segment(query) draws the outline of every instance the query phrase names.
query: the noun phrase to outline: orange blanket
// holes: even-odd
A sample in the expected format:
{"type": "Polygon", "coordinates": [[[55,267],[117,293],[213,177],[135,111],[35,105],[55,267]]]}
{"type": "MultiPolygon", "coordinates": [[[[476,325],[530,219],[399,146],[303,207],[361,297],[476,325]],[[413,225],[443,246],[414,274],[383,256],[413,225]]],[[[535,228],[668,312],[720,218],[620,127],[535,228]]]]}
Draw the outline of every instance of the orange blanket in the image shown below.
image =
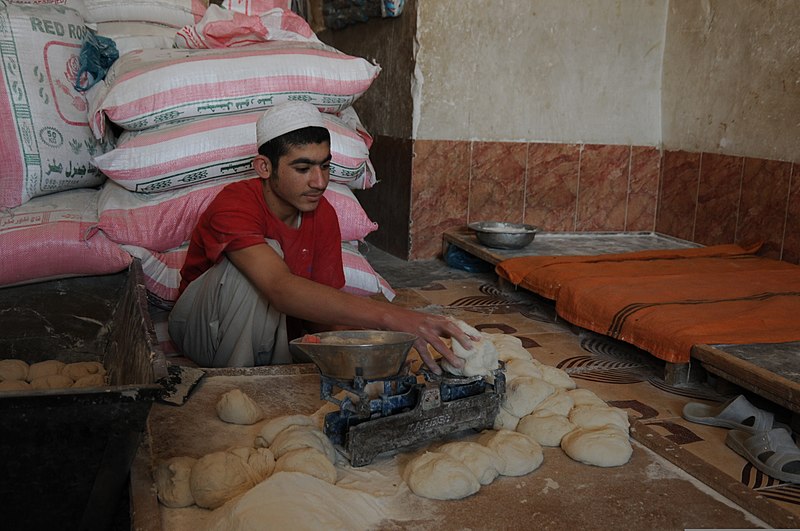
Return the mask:
{"type": "Polygon", "coordinates": [[[557,313],[571,323],[633,344],[668,362],[685,363],[689,361],[691,347],[696,344],[729,344],[774,343],[800,340],[800,266],[754,256],[757,248],[743,249],[733,244],[706,248],[671,251],[654,251],[585,257],[526,257],[503,261],[496,267],[499,275],[534,292],[556,300],[557,313]]]}

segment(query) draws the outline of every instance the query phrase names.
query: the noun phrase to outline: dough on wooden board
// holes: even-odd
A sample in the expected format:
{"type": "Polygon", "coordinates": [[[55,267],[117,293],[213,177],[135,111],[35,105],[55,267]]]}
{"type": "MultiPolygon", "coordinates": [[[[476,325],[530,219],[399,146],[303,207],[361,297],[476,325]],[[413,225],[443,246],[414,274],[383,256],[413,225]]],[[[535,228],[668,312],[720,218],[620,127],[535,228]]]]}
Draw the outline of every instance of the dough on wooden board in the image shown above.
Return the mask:
{"type": "Polygon", "coordinates": [[[474,494],[480,490],[481,484],[468,467],[445,453],[433,452],[426,452],[411,460],[406,466],[404,473],[404,479],[413,493],[421,497],[439,500],[449,500],[460,499],[474,494]]]}
{"type": "Polygon", "coordinates": [[[60,374],[53,374],[44,376],[33,379],[30,383],[33,389],[62,389],[71,387],[74,383],[72,379],[60,374]]]}
{"type": "Polygon", "coordinates": [[[499,474],[499,472],[503,465],[498,455],[493,451],[480,443],[468,441],[455,441],[443,445],[436,449],[437,452],[444,453],[448,455],[466,466],[478,480],[481,485],[489,485],[499,474]]]}
{"type": "Polygon", "coordinates": [[[275,472],[298,472],[312,476],[332,484],[336,482],[337,475],[335,466],[330,461],[324,454],[313,448],[301,448],[284,453],[276,462],[275,472]]]}
{"type": "Polygon", "coordinates": [[[0,381],[11,380],[27,380],[27,378],[29,367],[28,363],[22,360],[14,359],[2,359],[0,362],[0,381]]]}
{"type": "Polygon", "coordinates": [[[60,374],[65,365],[64,363],[58,360],[48,360],[40,362],[34,363],[30,365],[27,378],[30,383],[35,379],[36,379],[46,376],[60,374]]]}
{"type": "Polygon", "coordinates": [[[196,504],[201,507],[209,509],[214,509],[222,505],[230,499],[248,490],[261,481],[274,469],[274,459],[268,449],[262,448],[235,448],[226,451],[216,452],[203,456],[194,464],[190,477],[190,484],[191,492],[196,504]],[[272,467],[267,464],[272,459],[272,467]]]}
{"type": "Polygon", "coordinates": [[[507,476],[521,476],[529,473],[538,468],[543,463],[543,452],[541,446],[531,438],[524,434],[508,430],[484,431],[477,441],[497,453],[502,462],[501,474],[507,476]]]}
{"type": "Polygon", "coordinates": [[[592,428],[579,428],[565,435],[561,442],[561,447],[568,456],[574,460],[591,465],[603,467],[611,467],[623,465],[629,461],[633,451],[627,433],[614,426],[592,428]]]}
{"type": "Polygon", "coordinates": [[[24,391],[33,389],[30,383],[23,380],[4,380],[0,382],[0,391],[24,391]]]}
{"type": "Polygon", "coordinates": [[[526,376],[515,378],[506,384],[506,393],[502,401],[501,406],[514,416],[521,418],[531,413],[535,408],[539,404],[555,392],[555,387],[542,379],[526,376]]]}
{"type": "Polygon", "coordinates": [[[325,434],[315,427],[293,425],[280,432],[274,439],[270,447],[270,449],[277,460],[286,453],[290,451],[302,448],[312,448],[322,453],[333,465],[336,461],[336,452],[333,445],[325,434]]]}
{"type": "Polygon", "coordinates": [[[154,471],[154,480],[158,499],[163,505],[173,508],[187,507],[195,503],[194,498],[191,492],[190,479],[192,469],[198,459],[186,456],[169,458],[159,463],[154,471]]]}
{"type": "Polygon", "coordinates": [[[544,410],[559,415],[568,416],[574,405],[574,401],[570,395],[563,389],[557,389],[556,392],[551,395],[534,408],[534,412],[544,410]]]}
{"type": "Polygon", "coordinates": [[[106,371],[102,363],[94,361],[90,361],[86,362],[78,362],[66,364],[59,373],[70,378],[75,381],[90,375],[105,375],[106,371]]]}
{"type": "Polygon", "coordinates": [[[627,414],[623,409],[607,406],[586,405],[574,407],[570,412],[569,417],[571,422],[582,428],[590,428],[603,427],[609,425],[614,425],[627,434],[630,423],[627,414]]]}
{"type": "Polygon", "coordinates": [[[219,418],[225,422],[242,425],[251,425],[257,422],[263,418],[263,412],[260,406],[251,398],[239,389],[236,388],[223,394],[220,398],[216,405],[216,410],[219,418]]]}
{"type": "MultiPolygon", "coordinates": [[[[286,415],[273,418],[264,423],[260,430],[259,434],[255,440],[255,446],[265,447],[269,447],[272,443],[277,435],[282,431],[293,425],[315,427],[317,425],[312,417],[306,415],[297,414],[293,415],[286,415]]],[[[337,409],[339,407],[332,404],[337,409]]]]}
{"type": "Polygon", "coordinates": [[[529,436],[543,446],[552,447],[559,447],[564,435],[574,430],[577,426],[571,422],[566,416],[553,413],[548,410],[539,410],[521,419],[517,427],[518,432],[529,436]]]}
{"type": "Polygon", "coordinates": [[[470,376],[487,375],[499,367],[497,350],[491,340],[487,339],[488,334],[483,334],[463,321],[453,319],[454,323],[464,332],[473,337],[479,337],[479,341],[473,341],[471,350],[467,350],[456,340],[452,340],[451,347],[455,355],[464,360],[464,366],[460,368],[454,367],[443,358],[441,362],[443,370],[455,375],[464,376],[470,376]]]}

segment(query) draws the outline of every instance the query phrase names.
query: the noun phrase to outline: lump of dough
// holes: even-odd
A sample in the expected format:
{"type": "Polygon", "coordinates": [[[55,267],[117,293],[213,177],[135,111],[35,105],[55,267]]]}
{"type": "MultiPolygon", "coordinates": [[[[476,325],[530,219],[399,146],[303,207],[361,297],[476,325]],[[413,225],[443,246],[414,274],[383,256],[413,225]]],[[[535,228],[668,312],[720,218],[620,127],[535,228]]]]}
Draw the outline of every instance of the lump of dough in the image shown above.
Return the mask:
{"type": "Polygon", "coordinates": [[[444,359],[441,362],[442,368],[449,373],[460,376],[470,376],[487,375],[499,367],[497,350],[491,340],[487,339],[488,334],[483,334],[463,321],[453,319],[454,323],[463,331],[469,335],[475,337],[480,337],[480,340],[472,342],[472,350],[465,349],[456,339],[451,342],[452,348],[455,355],[464,360],[464,366],[461,368],[456,368],[444,359]]]}
{"type": "Polygon", "coordinates": [[[558,368],[546,365],[541,365],[542,378],[549,383],[557,387],[565,389],[574,389],[578,386],[573,379],[563,370],[558,368]]]}
{"type": "Polygon", "coordinates": [[[0,382],[0,391],[12,391],[31,390],[32,388],[31,384],[23,380],[4,380],[0,382]]]}
{"type": "Polygon", "coordinates": [[[274,471],[276,463],[275,458],[271,451],[267,448],[259,448],[241,447],[228,450],[232,453],[239,456],[253,471],[259,478],[264,478],[270,476],[274,471]]]}
{"type": "Polygon", "coordinates": [[[249,456],[258,450],[253,448],[243,448],[211,453],[202,457],[194,464],[190,477],[190,484],[191,492],[196,504],[201,507],[209,509],[214,509],[222,505],[230,499],[248,490],[265,478],[250,465],[243,455],[249,456]]]}
{"type": "Polygon", "coordinates": [[[574,460],[587,464],[603,467],[621,466],[629,461],[633,451],[627,434],[612,426],[594,428],[579,428],[565,435],[561,442],[561,447],[568,456],[574,460]]]}
{"type": "Polygon", "coordinates": [[[27,378],[29,382],[42,377],[53,375],[60,374],[65,365],[64,363],[58,360],[47,360],[40,362],[34,363],[30,365],[27,378]]]}
{"type": "Polygon", "coordinates": [[[336,482],[337,475],[335,467],[324,454],[313,448],[301,448],[284,453],[277,461],[275,468],[275,472],[298,472],[312,476],[332,484],[336,482]]]}
{"type": "Polygon", "coordinates": [[[51,374],[51,375],[39,377],[31,380],[30,384],[33,389],[59,389],[68,388],[73,385],[73,380],[70,378],[60,374],[51,374]]]}
{"type": "Polygon", "coordinates": [[[521,418],[531,413],[535,408],[539,404],[548,397],[555,392],[555,387],[541,379],[532,377],[523,376],[514,379],[509,382],[506,387],[506,393],[502,401],[501,406],[514,416],[521,418]]]}
{"type": "Polygon", "coordinates": [[[103,376],[107,373],[104,367],[101,363],[94,361],[90,361],[88,362],[78,362],[66,364],[59,373],[70,378],[74,381],[77,381],[87,376],[94,375],[99,375],[103,376]]]}
{"type": "Polygon", "coordinates": [[[575,407],[586,405],[593,405],[606,406],[607,404],[593,392],[591,390],[580,388],[569,390],[566,392],[573,400],[575,407]]]}
{"type": "Polygon", "coordinates": [[[495,430],[506,429],[513,431],[515,431],[520,418],[512,414],[502,407],[500,407],[494,421],[493,427],[495,430]]]}
{"type": "Polygon", "coordinates": [[[627,413],[622,409],[606,406],[598,406],[588,405],[575,407],[570,411],[569,418],[571,422],[582,428],[588,428],[603,427],[608,425],[612,425],[627,433],[630,424],[627,413]]]}
{"type": "Polygon", "coordinates": [[[505,363],[506,378],[510,380],[516,377],[523,376],[530,376],[542,379],[543,375],[540,365],[533,362],[533,361],[515,358],[516,359],[511,359],[505,363]]]}
{"type": "Polygon", "coordinates": [[[498,352],[498,358],[506,363],[512,359],[519,359],[529,361],[535,361],[530,353],[524,348],[520,339],[510,334],[487,334],[489,338],[493,343],[498,352]]]}
{"type": "Polygon", "coordinates": [[[270,449],[277,460],[290,451],[302,448],[313,448],[322,453],[332,463],[336,463],[336,452],[332,444],[326,435],[315,427],[293,425],[280,432],[274,439],[270,449]]]}
{"type": "Polygon", "coordinates": [[[564,435],[574,430],[577,426],[572,423],[566,416],[553,413],[548,410],[539,410],[521,419],[517,427],[518,432],[529,436],[543,446],[552,447],[559,447],[564,435]]]}
{"type": "Polygon", "coordinates": [[[71,387],[75,388],[102,387],[106,385],[105,375],[100,374],[92,374],[83,377],[75,381],[71,387]]]}
{"type": "Polygon", "coordinates": [[[314,427],[316,425],[313,419],[306,415],[294,414],[296,415],[287,415],[274,418],[269,420],[261,427],[259,435],[255,438],[255,446],[265,447],[269,447],[277,435],[288,427],[296,425],[314,427]]]}
{"type": "Polygon", "coordinates": [[[191,457],[184,456],[171,458],[159,463],[154,472],[154,480],[158,499],[163,505],[173,508],[187,507],[195,503],[190,486],[190,478],[192,469],[197,460],[191,457]]]}
{"type": "Polygon", "coordinates": [[[440,500],[449,500],[460,499],[471,495],[479,491],[481,484],[468,467],[446,454],[435,452],[425,452],[408,463],[404,472],[404,479],[413,493],[421,497],[440,500]]]}
{"type": "Polygon", "coordinates": [[[574,401],[570,395],[562,389],[557,389],[556,392],[551,395],[534,408],[534,412],[539,411],[547,411],[559,415],[568,416],[574,405],[574,401]]]}
{"type": "Polygon", "coordinates": [[[22,360],[14,359],[2,359],[0,362],[0,381],[11,380],[27,380],[27,378],[29,367],[28,363],[22,360]]]}
{"type": "Polygon", "coordinates": [[[243,425],[251,425],[257,422],[263,418],[263,411],[257,403],[240,389],[236,388],[223,394],[216,405],[216,410],[220,419],[228,423],[243,425]]]}
{"type": "Polygon", "coordinates": [[[499,474],[500,468],[502,468],[502,462],[497,454],[487,447],[476,442],[464,441],[457,441],[445,444],[438,448],[437,452],[444,453],[448,455],[466,466],[478,480],[481,485],[489,485],[499,474]]]}
{"type": "Polygon", "coordinates": [[[507,430],[485,431],[477,441],[496,452],[501,459],[502,464],[500,474],[507,476],[522,476],[538,468],[543,463],[543,452],[541,446],[531,438],[524,434],[507,430]]]}

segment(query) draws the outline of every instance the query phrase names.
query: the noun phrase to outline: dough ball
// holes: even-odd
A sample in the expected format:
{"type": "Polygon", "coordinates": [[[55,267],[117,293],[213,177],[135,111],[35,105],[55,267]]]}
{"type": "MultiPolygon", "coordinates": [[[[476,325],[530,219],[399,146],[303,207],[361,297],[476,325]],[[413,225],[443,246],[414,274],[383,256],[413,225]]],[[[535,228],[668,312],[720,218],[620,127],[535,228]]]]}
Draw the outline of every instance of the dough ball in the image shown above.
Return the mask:
{"type": "Polygon", "coordinates": [[[546,365],[541,365],[542,378],[556,387],[564,389],[574,389],[578,386],[573,379],[564,371],[558,368],[546,365]]]}
{"type": "Polygon", "coordinates": [[[559,447],[564,435],[574,430],[576,427],[566,416],[553,413],[547,410],[541,410],[533,413],[521,419],[517,427],[518,432],[527,435],[543,446],[552,447],[559,447]]]}
{"type": "Polygon", "coordinates": [[[594,428],[579,428],[565,435],[561,442],[561,447],[568,456],[574,460],[587,464],[603,467],[621,466],[629,461],[633,451],[627,434],[612,426],[594,428]]]}
{"type": "MultiPolygon", "coordinates": [[[[268,447],[271,445],[277,435],[288,427],[296,425],[301,426],[316,427],[314,420],[310,417],[305,415],[295,414],[297,415],[287,415],[274,418],[266,422],[262,427],[259,434],[256,438],[255,442],[255,446],[268,447]]],[[[332,405],[338,409],[338,406],[332,405]]]]}
{"type": "Polygon", "coordinates": [[[87,376],[98,375],[104,376],[107,372],[101,363],[93,361],[87,362],[78,362],[66,364],[59,373],[70,378],[74,381],[79,380],[87,376]]]}
{"type": "Polygon", "coordinates": [[[612,425],[627,433],[630,424],[627,413],[622,409],[606,406],[597,406],[589,405],[576,407],[572,409],[569,415],[570,421],[580,427],[587,428],[603,427],[608,425],[612,425]]]}
{"type": "Polygon", "coordinates": [[[16,391],[31,390],[32,388],[31,384],[23,380],[4,380],[0,382],[0,391],[16,391]]]}
{"type": "Polygon", "coordinates": [[[211,453],[200,458],[193,467],[190,478],[190,488],[196,504],[201,507],[209,509],[214,509],[222,505],[230,499],[248,490],[264,479],[248,463],[242,456],[247,453],[248,457],[252,448],[245,448],[211,453]]]}
{"type": "Polygon", "coordinates": [[[275,458],[271,451],[267,448],[259,448],[241,447],[232,449],[231,448],[230,452],[240,457],[251,469],[260,480],[271,475],[275,468],[275,458]]]}
{"type": "Polygon", "coordinates": [[[513,415],[520,418],[530,414],[535,408],[539,404],[548,397],[555,392],[555,387],[541,379],[532,377],[523,376],[514,379],[507,383],[505,396],[503,397],[502,408],[506,410],[513,415]]]}
{"type": "Polygon", "coordinates": [[[58,360],[47,360],[40,362],[34,363],[30,365],[27,378],[29,382],[42,377],[53,375],[60,374],[65,365],[64,363],[58,360]]]}
{"type": "Polygon", "coordinates": [[[500,407],[497,415],[495,418],[493,428],[496,430],[507,429],[512,431],[516,430],[517,425],[521,418],[512,414],[502,407],[500,407]]]}
{"type": "Polygon", "coordinates": [[[505,367],[506,376],[508,380],[521,376],[530,376],[542,379],[543,375],[540,365],[533,362],[533,361],[516,358],[506,362],[505,367]]]}
{"type": "Polygon", "coordinates": [[[30,384],[33,389],[59,389],[68,388],[73,385],[73,380],[70,378],[60,374],[51,374],[51,375],[39,377],[31,380],[30,384]]]}
{"type": "Polygon", "coordinates": [[[251,425],[257,422],[263,418],[263,412],[260,406],[251,398],[246,394],[237,388],[223,394],[216,405],[216,410],[220,419],[228,423],[243,425],[251,425]]]}
{"type": "Polygon", "coordinates": [[[185,507],[195,504],[191,491],[190,482],[191,471],[197,460],[191,457],[173,457],[159,463],[154,472],[154,478],[158,499],[163,505],[173,508],[185,507]]]}
{"type": "Polygon", "coordinates": [[[607,406],[606,402],[601,399],[593,392],[587,389],[575,389],[567,391],[567,393],[573,400],[575,407],[586,405],[592,405],[607,406]]]}
{"type": "Polygon", "coordinates": [[[313,448],[301,448],[299,449],[290,451],[282,455],[276,463],[275,472],[298,472],[312,476],[332,484],[336,482],[337,475],[335,467],[324,454],[313,448]]]}
{"type": "Polygon", "coordinates": [[[27,380],[29,368],[28,363],[22,360],[14,359],[2,359],[0,362],[0,381],[11,380],[27,380]]]}
{"type": "Polygon", "coordinates": [[[83,377],[75,381],[71,387],[75,388],[104,387],[106,384],[105,376],[101,374],[92,374],[83,377]]]}
{"type": "Polygon", "coordinates": [[[284,454],[290,451],[302,448],[312,448],[322,453],[331,463],[335,463],[336,459],[336,452],[333,445],[325,434],[314,427],[294,425],[287,428],[279,433],[275,438],[270,446],[270,448],[276,459],[280,459],[284,454]]]}
{"type": "Polygon", "coordinates": [[[568,416],[574,405],[574,401],[570,395],[562,389],[557,389],[556,392],[551,395],[539,404],[533,411],[547,411],[559,415],[568,416]]]}
{"type": "Polygon", "coordinates": [[[438,448],[437,452],[446,454],[467,467],[478,480],[481,485],[488,485],[497,477],[502,466],[502,462],[497,454],[485,446],[476,442],[462,441],[457,441],[445,444],[438,448]]]}
{"type": "Polygon", "coordinates": [[[488,335],[498,352],[498,358],[506,363],[512,359],[518,359],[522,360],[533,361],[532,355],[524,348],[520,339],[512,335],[506,334],[490,334],[488,335]]]}
{"type": "Polygon", "coordinates": [[[521,476],[529,473],[538,468],[543,463],[543,452],[541,447],[536,441],[524,434],[507,430],[487,431],[479,437],[479,442],[497,453],[501,459],[502,465],[500,473],[506,476],[521,476]]]}
{"type": "Polygon", "coordinates": [[[431,499],[444,500],[460,499],[471,495],[479,491],[480,483],[467,466],[463,464],[446,454],[435,452],[426,452],[414,458],[407,466],[404,475],[405,480],[412,492],[418,496],[431,499]]]}
{"type": "Polygon", "coordinates": [[[483,334],[463,321],[453,319],[454,323],[464,332],[474,337],[480,337],[480,340],[472,342],[472,350],[467,350],[456,340],[452,340],[451,344],[454,354],[463,359],[465,363],[463,368],[456,368],[442,358],[441,365],[444,370],[452,374],[462,376],[470,376],[487,375],[499,367],[497,350],[491,340],[487,339],[488,334],[483,334]]]}

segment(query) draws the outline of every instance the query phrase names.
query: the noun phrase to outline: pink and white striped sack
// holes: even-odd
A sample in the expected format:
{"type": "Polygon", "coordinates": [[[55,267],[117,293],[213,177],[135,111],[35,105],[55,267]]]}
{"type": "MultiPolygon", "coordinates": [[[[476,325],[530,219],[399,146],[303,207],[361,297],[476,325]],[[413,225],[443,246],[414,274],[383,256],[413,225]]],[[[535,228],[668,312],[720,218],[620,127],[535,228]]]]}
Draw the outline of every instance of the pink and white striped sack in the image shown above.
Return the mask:
{"type": "Polygon", "coordinates": [[[342,242],[342,255],[345,278],[345,285],[342,290],[349,293],[361,296],[369,296],[381,293],[387,300],[391,301],[395,298],[396,293],[382,276],[374,270],[365,257],[358,251],[357,242],[342,242]]]}
{"type": "Polygon", "coordinates": [[[287,11],[291,10],[291,0],[223,0],[220,5],[229,10],[249,15],[260,15],[274,8],[279,8],[287,11]]]}
{"type": "Polygon", "coordinates": [[[266,109],[278,103],[296,100],[310,102],[323,112],[335,113],[351,106],[370,86],[381,68],[362,58],[350,56],[322,44],[280,41],[230,49],[226,48],[207,50],[151,49],[134,51],[120,57],[110,69],[105,79],[90,90],[89,121],[94,134],[99,138],[105,133],[107,119],[126,130],[141,130],[190,118],[237,114],[266,109]]]}
{"type": "Polygon", "coordinates": [[[331,204],[336,212],[340,228],[342,241],[351,241],[362,240],[369,234],[378,229],[378,224],[371,220],[351,190],[343,185],[330,182],[324,194],[326,198],[331,204]]]}
{"type": "Polygon", "coordinates": [[[22,206],[0,212],[0,286],[4,286],[78,276],[115,273],[126,269],[131,262],[131,257],[97,229],[97,190],[81,189],[60,192],[32,199],[22,206]]]}
{"type": "MultiPolygon", "coordinates": [[[[263,111],[190,120],[184,123],[161,126],[141,131],[122,132],[115,148],[95,158],[93,162],[105,175],[128,190],[145,193],[159,192],[185,187],[212,180],[252,172],[252,160],[257,151],[255,125],[263,111]]],[[[331,114],[322,114],[331,135],[331,180],[355,188],[370,188],[376,181],[373,168],[369,158],[369,149],[372,139],[360,124],[354,110],[350,107],[341,113],[341,118],[331,114]]]]}

